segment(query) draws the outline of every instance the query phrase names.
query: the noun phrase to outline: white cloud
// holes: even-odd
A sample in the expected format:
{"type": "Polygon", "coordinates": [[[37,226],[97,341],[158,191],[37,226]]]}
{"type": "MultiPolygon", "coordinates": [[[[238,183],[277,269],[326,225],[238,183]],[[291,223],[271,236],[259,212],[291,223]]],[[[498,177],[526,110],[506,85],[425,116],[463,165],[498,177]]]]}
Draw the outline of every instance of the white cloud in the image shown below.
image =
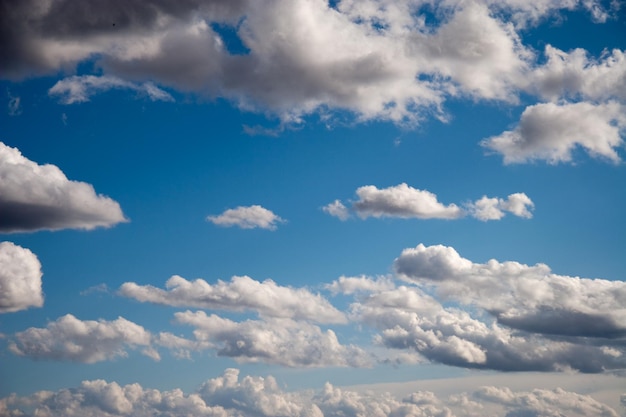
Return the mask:
{"type": "Polygon", "coordinates": [[[593,157],[601,157],[616,163],[622,160],[616,150],[624,144],[622,137],[626,124],[624,106],[613,101],[602,104],[593,104],[585,102],[560,104],[550,103],[542,103],[527,107],[522,114],[519,124],[515,129],[481,141],[482,146],[503,155],[505,164],[520,163],[535,160],[544,160],[553,164],[572,161],[572,152],[579,147],[593,157]]]}
{"type": "MultiPolygon", "coordinates": [[[[375,342],[388,348],[416,352],[431,361],[459,367],[508,371],[552,371],[575,370],[598,373],[610,369],[622,369],[626,364],[626,356],[622,352],[617,356],[608,351],[605,345],[596,346],[585,338],[554,340],[543,335],[523,332],[473,318],[468,312],[453,308],[445,308],[437,301],[416,287],[401,286],[395,289],[369,295],[351,305],[352,319],[377,329],[380,333],[374,338],[375,342]]],[[[600,344],[611,344],[610,340],[600,340],[600,344]]]]}
{"type": "Polygon", "coordinates": [[[537,333],[557,335],[608,338],[626,335],[626,282],[574,277],[553,274],[546,264],[530,266],[511,261],[502,263],[495,260],[480,264],[461,257],[453,248],[439,245],[427,247],[421,244],[414,248],[405,249],[394,263],[394,268],[405,280],[434,288],[439,296],[466,304],[476,305],[496,317],[500,323],[515,328],[537,333]]]}
{"type": "Polygon", "coordinates": [[[332,202],[321,208],[324,212],[334,217],[336,217],[343,221],[347,220],[351,216],[348,209],[340,200],[336,200],[332,202]]]}
{"type": "Polygon", "coordinates": [[[430,191],[417,189],[403,183],[396,186],[380,189],[371,185],[360,187],[355,191],[359,199],[353,203],[349,210],[339,199],[323,208],[326,213],[344,220],[348,218],[352,209],[362,220],[368,217],[391,217],[429,219],[457,219],[469,215],[484,221],[501,219],[507,211],[519,217],[531,218],[534,205],[531,199],[523,193],[516,193],[509,195],[507,199],[483,197],[473,203],[464,204],[464,209],[455,204],[445,205],[438,201],[437,196],[430,191]]]}
{"type": "Polygon", "coordinates": [[[121,317],[112,321],[100,320],[96,321],[90,320],[82,321],[69,313],[50,323],[44,328],[30,328],[14,335],[14,339],[9,345],[9,350],[18,355],[40,360],[48,360],[71,361],[85,363],[93,363],[127,356],[127,349],[143,348],[142,353],[156,360],[160,359],[157,352],[151,347],[151,334],[142,327],[121,317]]]}
{"type": "Polygon", "coordinates": [[[402,398],[389,392],[375,392],[365,389],[339,388],[327,382],[320,390],[291,392],[282,390],[274,376],[241,376],[239,369],[226,369],[221,375],[206,381],[194,392],[186,393],[179,389],[164,391],[143,387],[137,383],[125,385],[101,380],[83,381],[78,387],[53,391],[40,391],[27,396],[13,395],[0,399],[0,414],[10,416],[33,416],[62,417],[77,415],[85,417],[122,416],[145,417],[157,416],[239,417],[243,416],[258,417],[349,417],[397,417],[402,416],[425,417],[481,416],[488,415],[527,416],[617,417],[618,413],[612,408],[586,395],[560,389],[513,390],[505,386],[497,387],[487,386],[475,388],[449,396],[438,395],[430,391],[414,391],[402,398]]]}
{"type": "Polygon", "coordinates": [[[0,313],[14,312],[26,309],[30,307],[39,307],[43,306],[44,300],[42,289],[42,276],[41,265],[36,255],[29,250],[21,247],[10,242],[0,242],[0,313]]]}
{"type": "Polygon", "coordinates": [[[491,198],[484,196],[473,203],[469,204],[468,209],[471,215],[476,218],[483,221],[494,220],[499,220],[505,216],[505,210],[519,217],[531,218],[532,214],[530,210],[534,209],[534,204],[526,194],[522,193],[515,193],[508,196],[507,200],[500,198],[491,198]]]}
{"type": "Polygon", "coordinates": [[[584,49],[577,48],[568,53],[547,44],[545,51],[547,62],[534,70],[529,88],[534,89],[534,93],[546,99],[556,101],[563,98],[592,100],[597,101],[607,101],[611,99],[626,100],[626,85],[623,81],[626,76],[626,56],[623,51],[615,49],[610,53],[606,50],[599,60],[593,60],[584,49]]]}
{"type": "Polygon", "coordinates": [[[57,96],[63,104],[70,104],[90,101],[91,96],[113,89],[129,89],[147,97],[153,101],[174,101],[173,97],[168,93],[157,87],[153,83],[149,82],[138,84],[123,80],[117,77],[109,76],[101,76],[83,75],[81,76],[72,76],[57,82],[49,91],[50,96],[57,96]]]}
{"type": "Polygon", "coordinates": [[[271,211],[259,205],[253,205],[251,206],[242,206],[232,209],[228,209],[219,215],[213,216],[208,216],[207,220],[219,226],[228,227],[236,226],[244,229],[263,228],[261,229],[275,230],[277,227],[277,223],[281,223],[286,221],[271,211]]]}
{"type": "Polygon", "coordinates": [[[351,277],[341,276],[330,284],[326,285],[326,287],[333,295],[340,294],[348,295],[360,292],[380,292],[380,291],[393,289],[395,285],[389,277],[379,277],[375,279],[362,275],[357,277],[351,277]]]}
{"type": "Polygon", "coordinates": [[[289,319],[248,320],[243,322],[237,322],[214,315],[208,315],[202,311],[195,312],[187,311],[175,313],[177,323],[195,326],[194,335],[197,340],[211,344],[217,351],[218,355],[231,357],[240,362],[264,362],[292,367],[350,366],[359,367],[371,365],[370,357],[357,346],[344,346],[339,342],[335,333],[331,330],[322,331],[318,326],[289,319]]]}
{"type": "Polygon", "coordinates": [[[426,190],[418,190],[403,183],[396,186],[380,189],[371,185],[361,187],[356,190],[359,200],[352,204],[352,208],[360,218],[375,217],[393,217],[429,219],[433,218],[448,219],[455,219],[463,216],[463,210],[454,204],[446,205],[439,202],[436,195],[426,190]]]}
{"type": "Polygon", "coordinates": [[[8,109],[8,114],[11,116],[17,116],[21,114],[22,112],[21,102],[21,98],[18,96],[13,96],[9,94],[8,109]]]}
{"type": "Polygon", "coordinates": [[[93,187],[87,183],[69,180],[58,167],[50,164],[40,165],[24,157],[18,149],[10,147],[0,141],[0,212],[0,232],[7,233],[22,231],[53,230],[72,228],[89,230],[98,227],[108,227],[126,220],[117,202],[105,196],[96,194],[93,187]]]}
{"type": "Polygon", "coordinates": [[[149,285],[141,286],[131,282],[124,283],[120,288],[119,293],[124,296],[132,298],[142,302],[149,302],[166,305],[192,307],[233,311],[240,311],[252,310],[265,317],[289,318],[327,323],[342,323],[346,320],[344,314],[338,310],[319,294],[314,294],[304,288],[295,288],[280,286],[270,279],[260,282],[246,276],[238,277],[232,277],[230,283],[219,280],[213,285],[201,279],[189,281],[179,276],[173,276],[166,283],[166,291],[149,285]]]}

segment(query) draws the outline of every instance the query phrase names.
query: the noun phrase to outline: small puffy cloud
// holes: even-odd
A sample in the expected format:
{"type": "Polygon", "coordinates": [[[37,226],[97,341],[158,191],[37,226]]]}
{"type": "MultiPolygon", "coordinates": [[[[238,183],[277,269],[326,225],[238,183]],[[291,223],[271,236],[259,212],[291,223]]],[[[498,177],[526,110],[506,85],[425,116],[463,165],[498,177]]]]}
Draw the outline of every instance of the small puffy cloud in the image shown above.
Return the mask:
{"type": "Polygon", "coordinates": [[[46,360],[69,361],[85,363],[93,363],[127,356],[127,349],[143,348],[142,353],[156,360],[160,359],[157,352],[151,347],[152,335],[141,326],[136,324],[121,317],[112,321],[100,320],[96,321],[90,320],[82,321],[69,313],[50,323],[44,328],[31,328],[15,334],[8,348],[15,354],[39,360],[46,360]]]}
{"type": "Polygon", "coordinates": [[[21,247],[10,242],[0,242],[0,313],[14,312],[26,309],[30,307],[40,307],[44,304],[44,299],[42,291],[42,276],[41,265],[36,255],[29,250],[21,247]]]}
{"type": "Polygon", "coordinates": [[[364,351],[355,346],[345,346],[340,344],[335,333],[331,330],[322,331],[319,327],[305,322],[297,322],[291,319],[251,320],[237,322],[214,315],[208,315],[202,311],[194,312],[188,311],[175,313],[177,323],[195,326],[194,335],[196,339],[215,347],[219,356],[231,357],[240,362],[264,362],[292,367],[348,366],[359,367],[371,365],[370,359],[364,351]]]}
{"type": "Polygon", "coordinates": [[[168,93],[149,82],[139,84],[123,80],[117,77],[109,76],[101,76],[83,75],[81,76],[72,76],[59,81],[49,90],[49,95],[58,97],[63,104],[70,104],[90,101],[91,96],[113,89],[126,89],[135,91],[139,94],[146,96],[153,101],[174,101],[173,97],[168,93]]]}
{"type": "Polygon", "coordinates": [[[356,193],[359,199],[352,204],[352,208],[360,218],[375,217],[392,217],[429,219],[435,218],[446,219],[455,219],[463,216],[463,210],[454,204],[446,205],[439,202],[436,195],[426,190],[418,190],[403,183],[396,186],[380,189],[371,185],[361,187],[357,189],[356,193]]]}
{"type": "Polygon", "coordinates": [[[99,227],[108,227],[126,220],[118,203],[108,197],[96,193],[92,185],[82,182],[68,180],[59,168],[50,164],[40,165],[24,157],[18,149],[10,147],[0,141],[0,214],[0,233],[43,230],[55,230],[69,228],[90,230],[99,227]]]}
{"type": "Polygon", "coordinates": [[[437,294],[441,297],[480,307],[496,317],[501,324],[526,331],[551,335],[609,338],[626,335],[626,282],[574,277],[553,274],[546,264],[530,266],[511,261],[507,262],[489,261],[483,264],[473,262],[460,256],[453,248],[439,245],[427,247],[421,244],[416,247],[403,250],[394,263],[395,270],[405,280],[434,288],[437,294]]]}
{"type": "Polygon", "coordinates": [[[132,282],[125,283],[120,287],[119,294],[143,302],[148,302],[165,305],[191,307],[242,312],[249,310],[255,311],[263,317],[289,318],[313,321],[323,323],[342,323],[346,321],[344,314],[331,305],[325,298],[318,294],[314,294],[304,288],[296,288],[280,286],[270,279],[260,282],[246,276],[238,276],[232,277],[230,283],[218,280],[216,284],[212,285],[202,279],[189,281],[179,276],[173,276],[167,281],[165,290],[148,285],[142,286],[132,282]]]}
{"type": "Polygon", "coordinates": [[[343,221],[349,219],[350,215],[348,208],[339,200],[335,200],[334,202],[328,204],[322,208],[323,211],[332,216],[338,218],[343,221]]]}
{"type": "Polygon", "coordinates": [[[494,220],[499,220],[505,216],[505,210],[519,217],[529,218],[533,217],[531,211],[534,207],[534,203],[525,193],[515,193],[510,195],[507,199],[497,198],[491,198],[484,196],[480,199],[468,205],[468,209],[471,215],[476,218],[483,221],[494,220]]]}
{"type": "Polygon", "coordinates": [[[232,209],[228,209],[219,215],[212,216],[208,216],[207,220],[219,226],[228,227],[236,226],[244,229],[263,228],[261,229],[276,230],[277,224],[286,221],[271,211],[259,205],[253,205],[251,206],[242,206],[232,209]]]}
{"type": "Polygon", "coordinates": [[[503,156],[505,164],[526,162],[536,160],[544,160],[552,164],[572,161],[572,152],[579,147],[583,149],[591,156],[596,158],[601,157],[616,163],[622,160],[616,150],[624,144],[622,137],[626,124],[625,107],[613,100],[602,104],[594,104],[586,102],[558,104],[552,103],[542,103],[527,107],[522,114],[520,122],[515,129],[481,141],[482,146],[503,156]]]}
{"type": "Polygon", "coordinates": [[[417,189],[403,183],[396,186],[380,189],[371,185],[361,187],[357,189],[356,193],[359,199],[348,209],[340,200],[336,200],[323,208],[326,213],[344,220],[348,218],[350,214],[349,210],[353,211],[362,219],[369,217],[386,217],[432,219],[457,219],[469,215],[484,221],[491,220],[498,220],[505,216],[505,210],[519,217],[532,218],[531,210],[534,206],[530,198],[523,193],[516,193],[509,195],[507,199],[483,197],[475,202],[466,204],[463,208],[455,204],[445,205],[438,201],[437,196],[430,191],[417,189]]]}

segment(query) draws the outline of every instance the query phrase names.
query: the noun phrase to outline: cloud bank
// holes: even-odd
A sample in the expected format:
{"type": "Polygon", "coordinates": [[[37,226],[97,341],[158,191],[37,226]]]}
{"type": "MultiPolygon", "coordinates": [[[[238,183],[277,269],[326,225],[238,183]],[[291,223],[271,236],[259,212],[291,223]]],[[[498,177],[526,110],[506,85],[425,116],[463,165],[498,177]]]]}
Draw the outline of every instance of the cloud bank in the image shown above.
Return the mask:
{"type": "Polygon", "coordinates": [[[394,417],[398,416],[433,417],[477,416],[488,415],[529,416],[618,417],[616,410],[596,400],[590,396],[557,388],[553,390],[538,389],[531,391],[517,391],[504,387],[477,387],[474,391],[464,392],[447,396],[439,396],[429,391],[415,391],[402,398],[386,393],[363,392],[337,387],[327,382],[323,387],[312,392],[291,392],[282,390],[274,377],[240,376],[240,370],[229,368],[221,375],[206,381],[194,392],[186,393],[179,389],[164,391],[143,387],[138,383],[125,385],[101,380],[83,381],[78,387],[53,391],[41,391],[28,396],[14,395],[0,399],[0,415],[41,416],[57,417],[75,415],[87,417],[106,416],[124,416],[145,417],[157,415],[165,417],[184,416],[229,417],[243,416],[264,417],[278,416],[295,417],[356,416],[394,417]]]}
{"type": "Polygon", "coordinates": [[[14,312],[26,309],[32,307],[42,307],[44,302],[41,277],[42,277],[41,265],[36,255],[29,250],[14,244],[13,242],[0,242],[0,313],[14,312]]]}
{"type": "Polygon", "coordinates": [[[56,230],[68,228],[89,230],[99,227],[109,227],[126,220],[118,203],[108,197],[96,193],[90,184],[69,180],[58,167],[50,164],[40,165],[24,157],[18,149],[10,147],[0,141],[0,233],[27,232],[41,230],[56,230]]]}

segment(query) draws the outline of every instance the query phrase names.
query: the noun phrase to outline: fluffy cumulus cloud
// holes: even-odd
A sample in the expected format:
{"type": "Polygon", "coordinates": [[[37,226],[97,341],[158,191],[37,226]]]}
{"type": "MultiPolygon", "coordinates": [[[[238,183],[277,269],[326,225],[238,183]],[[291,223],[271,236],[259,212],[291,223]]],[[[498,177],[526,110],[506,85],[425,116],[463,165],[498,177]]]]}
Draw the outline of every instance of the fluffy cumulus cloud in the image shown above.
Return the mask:
{"type": "Polygon", "coordinates": [[[241,108],[269,111],[279,115],[283,121],[299,121],[305,115],[329,109],[349,110],[360,120],[381,119],[413,125],[429,114],[444,118],[442,105],[447,97],[460,95],[479,99],[514,101],[521,90],[533,90],[526,84],[536,66],[537,57],[521,43],[517,31],[561,10],[588,9],[594,21],[602,22],[613,13],[594,0],[535,1],[531,2],[478,0],[469,2],[444,2],[417,1],[392,3],[380,0],[355,1],[345,0],[333,5],[324,0],[269,0],[261,2],[242,0],[227,2],[128,2],[122,7],[91,1],[77,5],[67,0],[42,3],[32,0],[15,3],[5,0],[0,4],[3,54],[0,76],[12,79],[57,72],[91,60],[103,78],[68,78],[52,89],[63,91],[66,102],[84,100],[93,92],[110,88],[125,88],[146,93],[149,97],[162,99],[168,97],[156,85],[228,98],[241,108]],[[222,36],[220,27],[228,27],[241,43],[242,47],[233,47],[228,36],[222,36]],[[425,19],[426,12],[434,19],[425,19]]]}
{"type": "Polygon", "coordinates": [[[110,198],[96,193],[92,185],[82,182],[69,180],[58,167],[50,164],[40,165],[24,157],[18,149],[10,147],[0,141],[0,233],[42,230],[55,230],[67,228],[84,229],[88,230],[98,227],[109,227],[126,220],[118,203],[110,198]]]}
{"type": "Polygon", "coordinates": [[[0,313],[14,312],[26,309],[30,307],[40,307],[44,304],[44,299],[42,291],[42,276],[41,265],[36,255],[29,250],[21,247],[10,242],[0,242],[0,313]]]}
{"type": "Polygon", "coordinates": [[[530,211],[535,205],[525,193],[516,193],[509,195],[507,199],[483,197],[475,202],[464,204],[464,208],[454,204],[446,205],[440,202],[435,194],[429,191],[417,189],[403,183],[396,186],[380,189],[373,185],[363,186],[356,190],[357,200],[352,203],[350,208],[346,207],[339,199],[322,208],[326,213],[342,220],[348,220],[351,211],[362,219],[370,217],[386,217],[432,219],[457,219],[468,215],[484,221],[491,220],[500,220],[507,211],[519,217],[529,218],[533,217],[530,211]]]}
{"type": "Polygon", "coordinates": [[[405,249],[395,261],[394,266],[399,275],[408,281],[433,288],[440,297],[480,307],[496,317],[500,323],[525,331],[556,335],[605,338],[622,337],[626,334],[626,282],[555,275],[546,264],[530,266],[511,261],[500,262],[493,259],[483,264],[473,262],[460,256],[453,248],[439,245],[427,247],[421,244],[414,248],[405,249]]]}
{"type": "Polygon", "coordinates": [[[289,319],[250,320],[237,322],[214,315],[208,315],[202,311],[195,312],[188,311],[175,313],[176,323],[194,326],[194,335],[197,340],[207,343],[216,349],[218,355],[231,357],[241,362],[264,362],[292,367],[349,366],[358,367],[371,365],[370,357],[361,349],[355,346],[347,346],[340,344],[335,333],[331,330],[323,331],[317,326],[304,322],[300,322],[289,319]]]}
{"type": "Polygon", "coordinates": [[[574,150],[581,148],[593,157],[602,158],[616,163],[622,160],[616,150],[624,144],[622,136],[626,126],[625,106],[614,100],[600,104],[585,102],[559,104],[555,103],[541,103],[527,107],[522,114],[519,124],[515,129],[484,140],[481,145],[490,150],[502,154],[505,163],[520,163],[535,160],[545,160],[553,164],[572,161],[574,150]]]}
{"type": "Polygon", "coordinates": [[[271,211],[259,205],[253,205],[251,206],[242,206],[232,209],[228,209],[219,215],[208,216],[207,220],[219,226],[228,227],[236,226],[245,229],[251,229],[258,228],[272,230],[277,229],[277,224],[286,221],[271,211]]]}
{"type": "Polygon", "coordinates": [[[506,371],[559,371],[573,369],[584,372],[601,372],[607,369],[622,369],[626,363],[622,348],[611,346],[610,341],[601,340],[596,346],[585,339],[553,339],[545,335],[518,331],[505,326],[472,317],[468,312],[454,308],[446,308],[419,288],[401,286],[395,289],[369,294],[351,305],[353,319],[376,329],[380,332],[375,338],[375,342],[390,349],[405,350],[416,352],[431,361],[464,368],[491,369],[506,371]]]}
{"type": "Polygon", "coordinates": [[[159,355],[151,346],[152,338],[151,334],[141,326],[136,324],[121,317],[112,321],[100,320],[96,321],[90,320],[82,321],[69,313],[50,323],[44,328],[31,328],[15,334],[8,348],[15,354],[29,357],[33,359],[68,361],[87,363],[93,363],[128,356],[128,349],[142,348],[143,354],[158,361],[159,355]]]}
{"type": "Polygon", "coordinates": [[[217,310],[238,311],[254,311],[263,317],[289,318],[326,323],[342,323],[346,321],[344,314],[338,310],[319,294],[314,294],[304,288],[295,288],[280,286],[270,279],[260,282],[246,276],[232,278],[230,282],[226,282],[219,280],[213,285],[201,279],[189,281],[179,276],[173,276],[167,281],[165,290],[148,285],[142,286],[132,282],[124,283],[120,288],[119,292],[122,296],[133,298],[139,301],[175,306],[193,307],[217,310]]]}
{"type": "Polygon", "coordinates": [[[126,89],[135,91],[139,94],[147,97],[153,101],[173,101],[173,97],[168,93],[157,87],[152,83],[148,82],[140,84],[129,82],[113,76],[96,76],[85,75],[81,76],[73,76],[62,80],[56,83],[49,91],[49,95],[58,97],[62,103],[67,104],[90,101],[90,97],[96,94],[113,89],[126,89]]]}
{"type": "Polygon", "coordinates": [[[163,417],[186,416],[221,417],[271,417],[275,416],[296,417],[366,416],[381,417],[413,416],[418,417],[445,417],[491,415],[530,416],[617,417],[618,413],[612,408],[588,396],[560,389],[548,390],[514,391],[506,387],[480,387],[470,392],[464,392],[450,396],[440,396],[428,391],[415,391],[403,398],[398,398],[390,393],[378,393],[340,388],[327,383],[320,389],[309,392],[291,392],[283,390],[272,376],[240,376],[239,369],[226,369],[222,374],[203,383],[194,392],[186,393],[179,389],[164,391],[143,387],[138,384],[123,385],[102,380],[83,381],[78,387],[53,391],[40,391],[28,396],[13,395],[0,399],[0,414],[10,416],[35,416],[60,417],[72,416],[95,417],[119,417],[124,416],[145,417],[158,415],[163,417]]]}

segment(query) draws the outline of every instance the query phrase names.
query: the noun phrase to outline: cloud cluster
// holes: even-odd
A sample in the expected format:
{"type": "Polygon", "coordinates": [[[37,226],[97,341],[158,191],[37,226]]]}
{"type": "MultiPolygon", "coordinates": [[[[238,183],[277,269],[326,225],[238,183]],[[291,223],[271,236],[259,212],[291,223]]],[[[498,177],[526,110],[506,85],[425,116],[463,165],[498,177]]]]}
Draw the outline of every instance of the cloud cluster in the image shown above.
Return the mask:
{"type": "Polygon", "coordinates": [[[7,233],[42,230],[55,230],[69,228],[90,230],[99,227],[109,227],[118,223],[127,221],[118,203],[108,197],[97,194],[89,183],[68,180],[58,167],[50,164],[40,165],[24,157],[18,149],[10,147],[0,141],[0,233],[7,233]]]}
{"type": "Polygon", "coordinates": [[[405,249],[394,263],[395,270],[405,280],[434,288],[439,297],[478,306],[496,317],[500,323],[517,329],[545,334],[603,338],[622,337],[626,335],[626,282],[564,276],[553,274],[546,264],[530,266],[511,261],[501,263],[493,259],[481,265],[461,257],[453,248],[439,245],[427,247],[420,244],[415,248],[405,249]]]}
{"type": "Polygon", "coordinates": [[[150,302],[164,305],[190,307],[241,312],[246,311],[254,311],[263,317],[288,318],[311,321],[322,323],[344,323],[346,319],[343,313],[338,310],[319,294],[314,294],[304,288],[295,288],[280,286],[270,279],[260,282],[246,276],[238,276],[232,277],[230,283],[219,280],[213,285],[201,279],[189,281],[179,276],[173,276],[166,283],[166,291],[149,285],[141,286],[132,282],[125,283],[120,287],[119,294],[143,302],[150,302]]]}
{"type": "Polygon", "coordinates": [[[323,331],[317,326],[304,322],[287,319],[250,320],[237,322],[214,315],[208,315],[202,311],[195,312],[188,311],[175,313],[176,323],[194,326],[194,335],[196,339],[215,347],[218,355],[231,357],[240,362],[263,362],[293,367],[349,366],[362,367],[371,365],[371,359],[362,349],[355,346],[345,346],[340,344],[335,333],[331,330],[323,331]]]}
{"type": "Polygon", "coordinates": [[[588,396],[560,389],[548,390],[514,391],[506,387],[480,387],[472,392],[465,392],[447,397],[439,397],[430,391],[416,391],[401,399],[389,393],[364,392],[336,387],[328,383],[315,392],[289,392],[281,389],[274,377],[241,376],[238,369],[226,369],[222,375],[208,380],[193,393],[185,393],[181,390],[162,391],[143,387],[136,383],[122,386],[117,383],[101,380],[83,381],[78,387],[54,391],[40,391],[28,396],[13,395],[0,399],[0,415],[41,416],[56,417],[78,415],[85,417],[119,417],[124,416],[145,417],[158,415],[165,417],[183,416],[236,417],[244,416],[259,417],[281,416],[290,417],[372,416],[381,417],[413,416],[418,417],[447,417],[492,415],[527,416],[618,417],[618,413],[612,408],[588,396]]]}
{"type": "Polygon", "coordinates": [[[69,361],[85,363],[93,363],[120,357],[126,357],[129,349],[143,348],[141,353],[156,360],[160,359],[159,355],[152,347],[152,335],[141,326],[136,324],[121,317],[112,321],[100,320],[96,321],[90,320],[83,321],[69,314],[49,323],[45,328],[30,328],[14,335],[14,339],[9,346],[9,350],[20,356],[27,356],[34,359],[69,361]]]}
{"type": "Polygon", "coordinates": [[[232,209],[228,209],[219,215],[212,216],[208,216],[207,220],[219,226],[228,227],[236,226],[245,229],[250,229],[259,228],[273,230],[277,229],[277,224],[286,221],[271,211],[259,205],[253,205],[251,206],[242,206],[232,209]]]}
{"type": "Polygon", "coordinates": [[[44,300],[42,289],[42,276],[41,265],[36,255],[29,250],[21,247],[10,242],[0,242],[0,313],[14,312],[26,309],[30,307],[42,307],[44,300]]]}
{"type": "Polygon", "coordinates": [[[380,189],[372,185],[359,187],[356,191],[359,200],[352,202],[350,209],[338,199],[322,208],[324,212],[341,220],[348,220],[352,211],[361,219],[372,217],[378,218],[385,217],[431,219],[456,219],[469,215],[483,221],[492,220],[500,220],[507,211],[519,217],[531,218],[534,204],[530,198],[524,193],[516,193],[509,195],[507,199],[483,197],[475,202],[465,204],[464,208],[454,204],[446,205],[438,201],[437,196],[430,191],[417,189],[403,183],[396,186],[380,189]]]}

